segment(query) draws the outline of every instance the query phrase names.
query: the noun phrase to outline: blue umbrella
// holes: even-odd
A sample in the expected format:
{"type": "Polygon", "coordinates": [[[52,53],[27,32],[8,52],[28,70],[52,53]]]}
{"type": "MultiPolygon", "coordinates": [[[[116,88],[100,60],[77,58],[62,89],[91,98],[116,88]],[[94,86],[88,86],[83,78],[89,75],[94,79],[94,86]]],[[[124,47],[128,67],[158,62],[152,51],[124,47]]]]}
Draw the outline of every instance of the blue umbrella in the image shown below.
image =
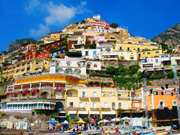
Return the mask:
{"type": "Polygon", "coordinates": [[[53,117],[52,119],[47,121],[49,123],[58,123],[58,121],[56,121],[53,117]]]}
{"type": "Polygon", "coordinates": [[[69,125],[70,123],[69,124],[66,120],[62,123],[60,124],[62,125],[69,125]]]}

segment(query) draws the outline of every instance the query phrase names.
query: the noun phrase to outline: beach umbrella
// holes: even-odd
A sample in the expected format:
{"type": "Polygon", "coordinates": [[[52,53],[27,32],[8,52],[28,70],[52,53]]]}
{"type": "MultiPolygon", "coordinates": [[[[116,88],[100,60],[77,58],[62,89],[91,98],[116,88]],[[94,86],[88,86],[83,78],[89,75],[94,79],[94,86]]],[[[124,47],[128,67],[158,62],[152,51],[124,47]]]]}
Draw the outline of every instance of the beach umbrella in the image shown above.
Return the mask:
{"type": "Polygon", "coordinates": [[[114,122],[118,122],[122,120],[119,118],[114,118],[110,121],[114,122]]]}
{"type": "Polygon", "coordinates": [[[105,119],[100,121],[99,120],[98,124],[101,123],[106,123],[111,121],[105,119]]]}
{"type": "Polygon", "coordinates": [[[70,123],[69,124],[66,120],[62,123],[60,124],[62,125],[69,125],[70,123]]]}
{"type": "Polygon", "coordinates": [[[97,123],[97,120],[96,122],[93,118],[87,123],[92,123],[90,124],[94,123],[97,123]]]}
{"type": "Polygon", "coordinates": [[[75,124],[85,124],[86,122],[81,119],[75,124]]]}
{"type": "Polygon", "coordinates": [[[49,123],[58,123],[58,121],[56,121],[53,117],[52,119],[47,121],[49,123]]]}

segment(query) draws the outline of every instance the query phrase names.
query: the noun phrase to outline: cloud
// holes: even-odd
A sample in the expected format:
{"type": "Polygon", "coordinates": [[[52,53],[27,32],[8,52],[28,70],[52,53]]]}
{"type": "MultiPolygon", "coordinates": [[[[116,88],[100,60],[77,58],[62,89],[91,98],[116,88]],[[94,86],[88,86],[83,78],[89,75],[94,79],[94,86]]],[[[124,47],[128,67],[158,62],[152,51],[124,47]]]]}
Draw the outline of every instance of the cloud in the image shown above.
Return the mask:
{"type": "Polygon", "coordinates": [[[82,14],[87,12],[91,12],[89,10],[84,7],[87,5],[86,1],[82,1],[81,0],[80,5],[72,6],[67,6],[62,3],[57,5],[52,2],[44,3],[42,3],[38,0],[29,0],[28,4],[26,5],[25,9],[28,13],[32,13],[33,11],[38,10],[41,12],[46,12],[47,14],[44,18],[44,22],[40,24],[38,29],[37,30],[33,29],[30,30],[30,34],[33,36],[39,36],[47,33],[51,26],[56,25],[63,25],[69,23],[73,17],[75,17],[76,14],[82,14]]]}
{"type": "Polygon", "coordinates": [[[49,26],[48,26],[41,24],[40,24],[38,29],[37,30],[35,29],[30,29],[30,34],[31,36],[38,37],[43,35],[49,32],[50,30],[49,26]]]}
{"type": "Polygon", "coordinates": [[[39,7],[40,7],[41,4],[39,0],[29,0],[25,6],[25,10],[29,13],[33,12],[33,11],[39,7]]]}
{"type": "Polygon", "coordinates": [[[46,17],[45,18],[45,23],[48,25],[59,24],[57,23],[62,24],[63,24],[69,21],[75,16],[76,12],[76,8],[72,6],[72,7],[65,6],[64,4],[56,5],[55,5],[51,2],[49,3],[50,7],[49,5],[48,10],[49,15],[46,17]]]}

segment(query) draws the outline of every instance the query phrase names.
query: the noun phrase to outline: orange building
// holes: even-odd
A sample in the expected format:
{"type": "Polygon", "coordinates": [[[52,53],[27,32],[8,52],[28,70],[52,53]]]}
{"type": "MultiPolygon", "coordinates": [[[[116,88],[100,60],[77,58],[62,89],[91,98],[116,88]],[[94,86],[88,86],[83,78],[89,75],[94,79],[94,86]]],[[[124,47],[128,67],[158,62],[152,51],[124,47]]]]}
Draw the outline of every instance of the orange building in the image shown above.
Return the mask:
{"type": "MultiPolygon", "coordinates": [[[[147,100],[148,104],[148,110],[159,109],[166,107],[167,108],[171,109],[173,105],[174,106],[178,106],[177,105],[176,91],[175,91],[173,86],[165,87],[164,85],[163,87],[159,86],[148,86],[148,96],[147,100]]],[[[132,108],[137,109],[141,109],[146,107],[144,105],[146,100],[145,98],[145,94],[143,90],[143,88],[142,88],[138,90],[134,92],[133,91],[132,100],[132,108]]]]}

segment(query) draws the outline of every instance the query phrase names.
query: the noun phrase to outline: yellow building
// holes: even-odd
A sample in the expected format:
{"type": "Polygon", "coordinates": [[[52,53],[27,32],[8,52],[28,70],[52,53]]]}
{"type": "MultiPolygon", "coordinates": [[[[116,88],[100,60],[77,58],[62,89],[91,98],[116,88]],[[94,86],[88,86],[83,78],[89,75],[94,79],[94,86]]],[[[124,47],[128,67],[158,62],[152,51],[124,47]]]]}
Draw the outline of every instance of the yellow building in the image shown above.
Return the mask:
{"type": "Polygon", "coordinates": [[[15,79],[15,78],[23,75],[27,75],[31,73],[42,73],[44,69],[45,70],[48,70],[49,68],[49,60],[47,59],[42,59],[44,60],[38,59],[35,59],[31,60],[23,60],[16,63],[15,64],[3,67],[3,74],[2,72],[3,79],[7,79],[7,80],[11,79],[15,79]]]}
{"type": "Polygon", "coordinates": [[[130,91],[122,90],[118,90],[115,88],[110,88],[90,87],[86,87],[78,88],[80,87],[76,87],[72,88],[66,88],[67,92],[66,105],[67,114],[68,113],[70,118],[106,118],[104,117],[113,118],[118,117],[118,114],[116,110],[121,109],[130,109],[131,107],[131,100],[130,102],[131,93],[130,91]]]}
{"type": "Polygon", "coordinates": [[[54,33],[56,34],[52,34],[49,36],[44,37],[44,44],[46,44],[54,42],[60,40],[60,36],[61,38],[60,33],[54,33]]]}
{"type": "Polygon", "coordinates": [[[122,52],[105,52],[100,55],[102,55],[102,59],[103,61],[106,60],[114,60],[118,61],[119,60],[124,60],[129,61],[132,60],[130,61],[135,60],[137,61],[138,55],[137,57],[137,52],[135,51],[130,52],[126,51],[122,52]]]}
{"type": "Polygon", "coordinates": [[[164,54],[164,52],[160,49],[156,49],[158,50],[149,50],[139,51],[138,53],[138,57],[141,59],[145,58],[149,58],[160,57],[158,56],[164,54]]]}
{"type": "Polygon", "coordinates": [[[113,49],[114,52],[119,51],[137,51],[150,50],[159,49],[159,47],[154,45],[139,44],[127,43],[116,43],[116,45],[113,49]]]}

